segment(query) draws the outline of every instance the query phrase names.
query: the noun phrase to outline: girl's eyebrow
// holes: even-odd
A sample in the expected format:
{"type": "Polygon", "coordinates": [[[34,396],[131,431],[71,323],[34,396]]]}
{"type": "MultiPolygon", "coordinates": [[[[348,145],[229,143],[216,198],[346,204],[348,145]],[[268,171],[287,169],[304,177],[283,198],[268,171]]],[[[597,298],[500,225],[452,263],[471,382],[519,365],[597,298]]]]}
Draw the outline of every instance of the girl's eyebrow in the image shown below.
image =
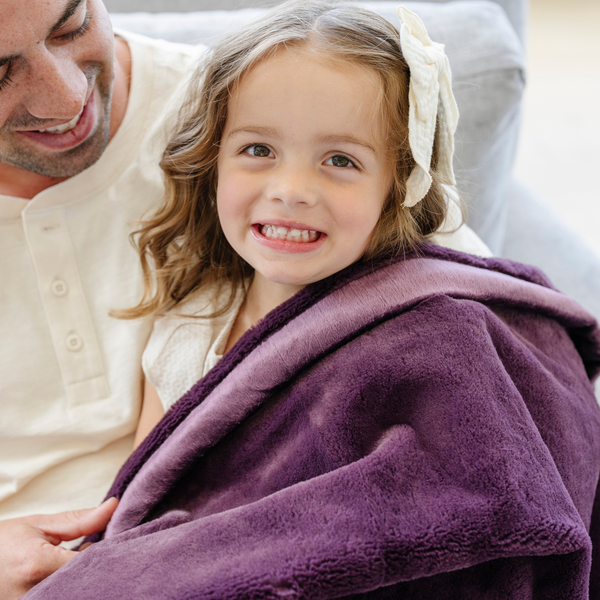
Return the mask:
{"type": "Polygon", "coordinates": [[[248,133],[272,138],[279,139],[279,133],[274,129],[269,127],[253,126],[244,126],[233,129],[226,137],[230,138],[240,133],[248,133]]]}
{"type": "Polygon", "coordinates": [[[352,135],[337,135],[333,134],[320,137],[318,139],[319,142],[327,144],[346,143],[357,145],[361,146],[368,150],[374,154],[378,154],[374,146],[365,140],[363,140],[352,135]]]}

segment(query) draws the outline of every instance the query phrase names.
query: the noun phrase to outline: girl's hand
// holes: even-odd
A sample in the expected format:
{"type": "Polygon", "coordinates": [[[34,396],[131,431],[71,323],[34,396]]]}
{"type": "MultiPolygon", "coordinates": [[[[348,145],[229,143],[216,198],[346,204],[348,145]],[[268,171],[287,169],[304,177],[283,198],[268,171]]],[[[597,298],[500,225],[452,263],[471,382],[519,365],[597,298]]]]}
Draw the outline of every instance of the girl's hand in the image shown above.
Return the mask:
{"type": "Polygon", "coordinates": [[[79,553],[57,546],[63,541],[68,541],[102,531],[108,523],[118,504],[117,499],[111,498],[97,508],[66,512],[53,515],[36,515],[0,521],[0,597],[4,600],[16,600],[38,583],[56,571],[79,553]]]}

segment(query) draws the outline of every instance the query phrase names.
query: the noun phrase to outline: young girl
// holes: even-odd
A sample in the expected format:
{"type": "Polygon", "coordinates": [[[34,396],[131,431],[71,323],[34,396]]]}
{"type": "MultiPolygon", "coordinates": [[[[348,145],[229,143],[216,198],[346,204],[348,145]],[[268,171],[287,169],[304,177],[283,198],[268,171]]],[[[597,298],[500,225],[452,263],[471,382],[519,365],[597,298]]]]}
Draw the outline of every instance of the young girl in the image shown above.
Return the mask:
{"type": "MultiPolygon", "coordinates": [[[[162,164],[169,188],[167,204],[142,228],[139,245],[148,284],[145,301],[122,317],[173,314],[157,324],[143,359],[146,378],[145,400],[136,445],[145,437],[166,410],[215,365],[245,332],[305,285],[325,278],[354,263],[405,252],[440,229],[450,207],[457,229],[460,223],[448,184],[455,184],[452,169],[453,137],[459,115],[451,88],[450,67],[441,47],[431,42],[417,16],[402,8],[405,32],[402,49],[394,26],[366,11],[313,3],[286,7],[268,23],[233,37],[214,50],[212,62],[195,75],[181,128],[167,149],[162,164]],[[412,105],[408,95],[410,71],[404,54],[412,59],[412,105]],[[209,320],[195,323],[176,317],[182,313],[209,320]],[[321,19],[324,31],[312,25],[321,19]]],[[[485,255],[488,249],[474,234],[461,231],[461,248],[485,255]]]]}
{"type": "Polygon", "coordinates": [[[425,242],[443,225],[450,201],[452,142],[457,116],[447,59],[412,12],[400,7],[401,29],[358,7],[315,1],[285,3],[260,22],[223,40],[192,82],[179,129],[162,161],[168,187],[167,203],[143,227],[138,241],[149,288],[142,302],[122,317],[159,316],[143,360],[148,385],[136,450],[109,492],[122,499],[101,543],[92,546],[32,592],[31,598],[143,598],[587,598],[591,559],[590,532],[599,539],[600,507],[593,509],[600,468],[600,418],[590,381],[600,367],[600,334],[592,316],[559,293],[534,268],[448,251],[425,242]]]}

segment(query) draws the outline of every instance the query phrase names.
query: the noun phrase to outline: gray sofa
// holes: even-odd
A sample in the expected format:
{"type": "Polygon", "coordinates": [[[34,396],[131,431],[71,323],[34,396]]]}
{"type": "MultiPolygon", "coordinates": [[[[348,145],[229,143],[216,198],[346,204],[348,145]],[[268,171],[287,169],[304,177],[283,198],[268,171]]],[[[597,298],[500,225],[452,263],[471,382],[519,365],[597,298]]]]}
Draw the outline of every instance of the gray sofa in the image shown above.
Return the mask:
{"type": "MultiPolygon", "coordinates": [[[[557,287],[576,299],[600,319],[600,262],[586,246],[554,216],[541,199],[514,179],[510,173],[518,138],[520,103],[525,83],[525,69],[523,52],[527,7],[525,0],[464,0],[447,2],[436,0],[432,2],[404,2],[423,17],[433,39],[445,43],[453,70],[455,91],[461,114],[461,124],[457,133],[457,150],[455,167],[461,193],[469,205],[469,224],[490,247],[495,254],[538,266],[548,274],[557,287]]],[[[256,1],[224,0],[105,0],[116,27],[178,42],[211,44],[218,35],[238,25],[260,17],[262,9],[253,7],[277,4],[277,0],[256,1]],[[150,14],[164,11],[169,14],[150,14]]],[[[398,2],[363,2],[396,23],[395,10],[398,2]]]]}

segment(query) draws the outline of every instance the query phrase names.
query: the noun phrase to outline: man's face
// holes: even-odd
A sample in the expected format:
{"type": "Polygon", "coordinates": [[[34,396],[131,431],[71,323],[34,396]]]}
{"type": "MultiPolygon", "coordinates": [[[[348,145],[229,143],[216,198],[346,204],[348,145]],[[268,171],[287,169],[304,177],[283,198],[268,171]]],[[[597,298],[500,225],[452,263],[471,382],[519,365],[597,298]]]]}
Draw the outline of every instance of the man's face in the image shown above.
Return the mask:
{"type": "Polygon", "coordinates": [[[2,32],[0,39],[0,162],[48,177],[70,177],[82,171],[97,161],[108,143],[112,87],[114,75],[114,40],[107,12],[100,0],[0,0],[0,21],[2,32]]]}

